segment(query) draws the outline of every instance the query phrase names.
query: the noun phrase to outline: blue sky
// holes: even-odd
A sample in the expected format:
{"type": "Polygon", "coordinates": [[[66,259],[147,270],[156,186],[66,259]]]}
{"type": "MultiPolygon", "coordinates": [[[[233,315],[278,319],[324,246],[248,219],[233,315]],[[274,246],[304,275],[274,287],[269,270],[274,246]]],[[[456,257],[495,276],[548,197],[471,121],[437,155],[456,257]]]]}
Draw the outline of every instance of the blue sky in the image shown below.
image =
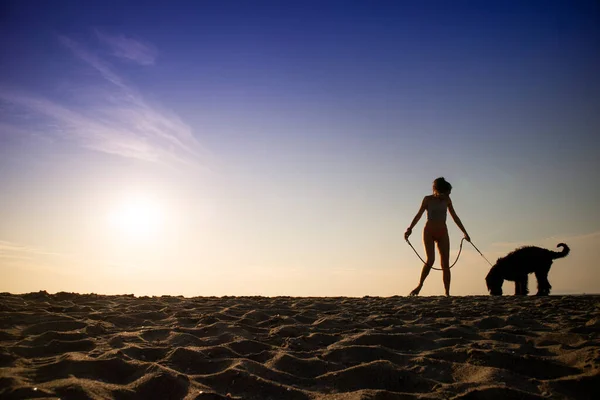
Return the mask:
{"type": "MultiPolygon", "coordinates": [[[[492,259],[517,246],[531,244],[554,247],[559,239],[575,244],[572,255],[557,263],[555,291],[570,292],[598,291],[600,276],[592,266],[597,256],[600,213],[595,201],[599,197],[600,103],[600,6],[597,2],[507,1],[400,1],[388,2],[276,1],[180,2],[49,2],[5,1],[0,12],[0,181],[0,267],[5,275],[0,291],[58,290],[200,295],[204,294],[377,295],[405,294],[416,284],[421,265],[401,238],[436,176],[444,176],[454,185],[453,198],[458,213],[477,246],[492,259]]],[[[485,294],[482,278],[490,267],[470,248],[453,274],[454,294],[485,294]]],[[[442,294],[441,277],[431,275],[422,294],[442,294]]],[[[462,235],[449,220],[453,254],[462,235]]],[[[422,220],[411,239],[419,250],[422,220]]]]}

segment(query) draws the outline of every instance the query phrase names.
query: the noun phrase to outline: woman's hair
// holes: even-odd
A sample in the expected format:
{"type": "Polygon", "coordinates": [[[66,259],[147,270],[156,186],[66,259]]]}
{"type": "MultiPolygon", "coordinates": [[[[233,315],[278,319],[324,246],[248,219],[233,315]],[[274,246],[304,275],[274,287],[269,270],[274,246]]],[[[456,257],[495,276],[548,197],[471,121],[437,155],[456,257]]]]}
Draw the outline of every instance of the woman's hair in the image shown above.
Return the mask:
{"type": "Polygon", "coordinates": [[[435,193],[444,194],[448,194],[450,193],[452,189],[452,185],[448,182],[446,181],[444,177],[439,177],[433,181],[433,190],[435,193]]]}

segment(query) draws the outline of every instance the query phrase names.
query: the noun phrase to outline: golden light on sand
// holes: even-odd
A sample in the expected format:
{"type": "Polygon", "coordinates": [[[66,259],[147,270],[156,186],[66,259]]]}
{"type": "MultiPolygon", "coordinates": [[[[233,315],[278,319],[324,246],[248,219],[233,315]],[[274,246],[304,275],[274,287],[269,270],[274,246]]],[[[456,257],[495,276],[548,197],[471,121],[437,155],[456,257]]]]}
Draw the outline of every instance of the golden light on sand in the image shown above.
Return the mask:
{"type": "Polygon", "coordinates": [[[127,197],[117,204],[113,210],[109,213],[109,222],[112,233],[116,234],[121,238],[126,238],[134,240],[148,239],[154,237],[159,233],[164,222],[165,211],[159,202],[150,196],[146,195],[137,195],[127,197]]]}

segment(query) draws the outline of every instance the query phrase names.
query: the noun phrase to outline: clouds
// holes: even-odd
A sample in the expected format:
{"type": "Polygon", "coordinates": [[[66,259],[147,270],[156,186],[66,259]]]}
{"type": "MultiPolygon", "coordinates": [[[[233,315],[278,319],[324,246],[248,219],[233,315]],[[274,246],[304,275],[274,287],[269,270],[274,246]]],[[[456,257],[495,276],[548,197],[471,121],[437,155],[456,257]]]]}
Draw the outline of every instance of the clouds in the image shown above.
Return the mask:
{"type": "Polygon", "coordinates": [[[28,260],[32,259],[36,256],[66,256],[58,253],[49,252],[33,247],[9,241],[0,240],[0,260],[10,259],[21,260],[28,260]]]}
{"type": "Polygon", "coordinates": [[[153,45],[136,40],[122,35],[112,36],[103,32],[96,30],[96,35],[100,41],[104,43],[111,51],[114,56],[143,65],[153,65],[158,55],[158,51],[153,45]]]}
{"type": "MultiPolygon", "coordinates": [[[[101,51],[93,51],[93,44],[84,44],[69,37],[59,35],[58,40],[64,49],[72,53],[74,66],[79,60],[92,74],[93,82],[81,82],[74,79],[68,84],[76,88],[74,97],[67,100],[34,94],[17,89],[13,90],[0,89],[0,100],[12,104],[36,119],[43,119],[46,134],[62,140],[73,142],[84,148],[117,156],[178,167],[196,167],[210,170],[215,160],[195,137],[191,128],[174,113],[148,101],[142,93],[117,72],[117,68],[101,56],[101,51]]],[[[110,36],[96,31],[99,40],[116,56],[145,66],[155,62],[157,52],[152,46],[121,36],[110,36]]]]}
{"type": "Polygon", "coordinates": [[[65,36],[59,36],[58,38],[61,44],[73,52],[74,55],[99,72],[104,79],[125,90],[130,90],[118,75],[113,72],[106,63],[101,60],[97,55],[75,41],[65,36]]]}

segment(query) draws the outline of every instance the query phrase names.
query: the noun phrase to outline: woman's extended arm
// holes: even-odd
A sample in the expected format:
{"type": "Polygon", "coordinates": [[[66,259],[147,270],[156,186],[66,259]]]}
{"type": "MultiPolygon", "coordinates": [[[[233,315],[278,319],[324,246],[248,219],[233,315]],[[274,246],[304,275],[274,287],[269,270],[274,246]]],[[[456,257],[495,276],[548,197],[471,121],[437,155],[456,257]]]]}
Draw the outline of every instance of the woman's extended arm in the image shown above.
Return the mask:
{"type": "Polygon", "coordinates": [[[408,240],[408,238],[412,232],[412,228],[417,224],[427,207],[427,195],[423,200],[420,208],[410,225],[407,229],[405,233],[405,240],[408,240]]]}
{"type": "Polygon", "coordinates": [[[470,238],[460,219],[456,213],[454,209],[453,205],[451,201],[449,201],[448,204],[448,209],[454,221],[459,228],[464,234],[465,238],[470,242],[470,238]]]}

